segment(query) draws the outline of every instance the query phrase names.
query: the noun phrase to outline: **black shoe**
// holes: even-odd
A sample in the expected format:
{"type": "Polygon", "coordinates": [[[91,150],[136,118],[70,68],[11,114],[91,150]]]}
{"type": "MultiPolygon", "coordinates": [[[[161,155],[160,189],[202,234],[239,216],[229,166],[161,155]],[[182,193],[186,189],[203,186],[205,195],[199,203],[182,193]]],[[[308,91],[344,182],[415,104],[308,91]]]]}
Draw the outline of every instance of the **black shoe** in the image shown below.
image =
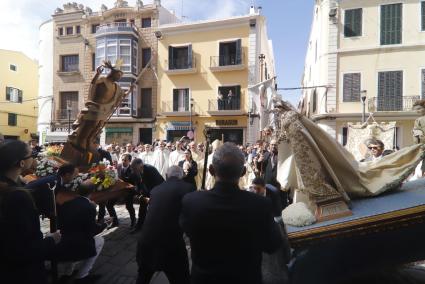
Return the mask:
{"type": "Polygon", "coordinates": [[[136,225],[130,232],[130,234],[135,234],[139,232],[141,228],[142,227],[140,227],[136,225]]]}
{"type": "Polygon", "coordinates": [[[134,218],[135,219],[131,219],[131,221],[130,228],[134,228],[135,227],[137,223],[136,224],[136,219],[134,218]]]}
{"type": "Polygon", "coordinates": [[[90,284],[94,283],[101,278],[101,275],[97,274],[90,274],[83,278],[75,279],[74,280],[73,284],[90,284]]]}
{"type": "Polygon", "coordinates": [[[69,282],[71,278],[72,277],[67,275],[63,275],[58,279],[57,283],[60,284],[64,284],[69,283],[69,282]]]}
{"type": "Polygon", "coordinates": [[[115,228],[113,227],[118,227],[119,225],[118,219],[117,218],[113,218],[113,219],[112,223],[108,226],[108,229],[115,228]]]}

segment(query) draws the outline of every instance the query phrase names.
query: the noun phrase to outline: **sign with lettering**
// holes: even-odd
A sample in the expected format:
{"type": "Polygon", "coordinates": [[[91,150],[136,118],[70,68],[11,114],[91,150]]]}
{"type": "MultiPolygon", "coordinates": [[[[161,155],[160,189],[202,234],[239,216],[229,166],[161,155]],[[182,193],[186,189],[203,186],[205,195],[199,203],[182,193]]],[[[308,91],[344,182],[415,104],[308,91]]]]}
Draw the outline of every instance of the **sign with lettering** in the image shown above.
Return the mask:
{"type": "Polygon", "coordinates": [[[219,126],[233,126],[238,125],[238,120],[216,120],[216,125],[219,126]]]}

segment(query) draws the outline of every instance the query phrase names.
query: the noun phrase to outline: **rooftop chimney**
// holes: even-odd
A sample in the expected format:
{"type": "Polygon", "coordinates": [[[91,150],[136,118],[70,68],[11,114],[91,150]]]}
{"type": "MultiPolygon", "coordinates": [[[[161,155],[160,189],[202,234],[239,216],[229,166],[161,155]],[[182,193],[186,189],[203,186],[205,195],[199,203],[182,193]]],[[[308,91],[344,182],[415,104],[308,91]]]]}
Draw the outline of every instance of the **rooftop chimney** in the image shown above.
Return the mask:
{"type": "Polygon", "coordinates": [[[255,7],[254,6],[250,6],[250,10],[249,13],[250,15],[254,15],[255,13],[255,7]]]}

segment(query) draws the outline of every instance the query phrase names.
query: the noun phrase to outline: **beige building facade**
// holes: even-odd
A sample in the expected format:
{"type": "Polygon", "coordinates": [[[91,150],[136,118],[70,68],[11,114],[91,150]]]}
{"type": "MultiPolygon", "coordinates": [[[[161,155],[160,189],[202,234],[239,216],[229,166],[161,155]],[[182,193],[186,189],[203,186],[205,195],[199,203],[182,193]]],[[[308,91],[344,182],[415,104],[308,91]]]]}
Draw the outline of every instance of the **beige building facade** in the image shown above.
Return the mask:
{"type": "Polygon", "coordinates": [[[159,84],[158,88],[157,123],[155,130],[155,137],[162,140],[173,141],[187,135],[199,142],[205,141],[204,130],[208,127],[211,131],[211,138],[242,144],[254,141],[259,138],[259,108],[253,107],[259,92],[252,91],[249,86],[254,86],[262,81],[275,76],[273,52],[271,41],[267,38],[266,20],[256,8],[252,7],[248,15],[223,19],[165,25],[159,26],[158,59],[158,72],[159,84]]]}
{"type": "Polygon", "coordinates": [[[38,82],[37,69],[38,65],[36,61],[31,59],[22,53],[17,51],[5,50],[0,50],[0,89],[2,93],[0,101],[0,133],[7,139],[18,139],[26,142],[32,139],[37,139],[37,96],[38,82]]]}
{"type": "Polygon", "coordinates": [[[363,105],[366,119],[372,113],[377,122],[385,122],[396,121],[396,132],[393,143],[400,148],[413,144],[412,133],[413,122],[418,117],[411,109],[414,102],[425,97],[425,1],[415,0],[390,1],[384,0],[316,0],[313,13],[313,21],[305,64],[305,69],[302,83],[305,88],[303,95],[304,110],[308,116],[314,120],[344,145],[347,140],[347,124],[362,121],[363,105]]]}
{"type": "MultiPolygon", "coordinates": [[[[51,67],[42,69],[40,75],[43,79],[43,92],[49,93],[51,88],[51,118],[48,124],[48,116],[42,121],[45,126],[42,130],[45,141],[66,141],[69,123],[73,122],[86,101],[91,81],[95,73],[95,69],[105,60],[109,60],[114,64],[118,58],[124,61],[120,69],[125,73],[119,84],[124,90],[129,88],[131,84],[136,83],[136,88],[122,103],[110,119],[105,128],[101,143],[137,143],[141,141],[151,143],[153,135],[152,130],[155,126],[157,94],[157,79],[156,75],[157,61],[157,40],[155,33],[159,25],[177,21],[177,17],[161,6],[160,0],[146,6],[140,1],[136,1],[136,6],[130,6],[126,1],[118,1],[110,9],[103,4],[98,11],[94,12],[91,8],[75,3],[68,3],[57,9],[52,16],[52,20],[43,24],[40,29],[42,36],[41,42],[46,46],[52,44],[53,59],[50,63],[51,67]],[[143,70],[143,74],[137,83],[136,78],[143,70]]],[[[49,61],[42,51],[40,58],[49,61]]]]}

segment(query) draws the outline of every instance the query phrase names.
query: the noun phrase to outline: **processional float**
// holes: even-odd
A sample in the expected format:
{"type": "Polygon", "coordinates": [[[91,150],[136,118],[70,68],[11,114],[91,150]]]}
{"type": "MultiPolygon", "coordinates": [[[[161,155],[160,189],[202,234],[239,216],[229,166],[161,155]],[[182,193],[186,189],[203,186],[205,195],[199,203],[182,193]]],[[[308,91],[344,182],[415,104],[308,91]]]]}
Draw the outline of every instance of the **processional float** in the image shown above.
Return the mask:
{"type": "MultiPolygon", "coordinates": [[[[425,260],[425,250],[422,245],[425,234],[425,179],[406,182],[417,166],[425,158],[423,139],[417,139],[418,143],[395,152],[378,160],[369,162],[358,163],[353,155],[312,121],[297,112],[288,104],[274,97],[274,106],[270,112],[273,116],[271,127],[274,131],[272,139],[279,140],[279,153],[278,178],[283,190],[290,190],[294,195],[294,203],[286,208],[282,214],[288,235],[290,245],[294,250],[290,273],[292,283],[406,283],[414,279],[418,281],[408,283],[425,283],[425,271],[410,267],[400,267],[412,262],[425,260]]],[[[416,104],[417,111],[425,115],[425,100],[416,104]]],[[[423,129],[415,131],[416,136],[425,137],[423,129]]]]}

